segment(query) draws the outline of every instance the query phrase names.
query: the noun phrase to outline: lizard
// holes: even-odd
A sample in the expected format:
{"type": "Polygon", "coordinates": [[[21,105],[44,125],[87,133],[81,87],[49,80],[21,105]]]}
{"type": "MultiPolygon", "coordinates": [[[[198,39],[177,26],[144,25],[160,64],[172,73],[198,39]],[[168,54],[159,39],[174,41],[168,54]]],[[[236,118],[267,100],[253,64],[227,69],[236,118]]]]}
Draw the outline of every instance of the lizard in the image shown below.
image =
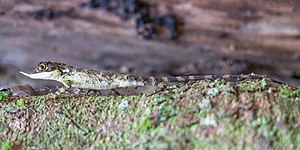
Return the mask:
{"type": "MultiPolygon", "coordinates": [[[[26,73],[20,70],[20,73],[30,78],[34,79],[53,80],[61,83],[64,85],[63,89],[69,89],[72,87],[95,90],[112,90],[118,88],[135,87],[148,86],[155,86],[160,83],[181,82],[186,82],[190,81],[203,80],[207,79],[212,80],[219,79],[217,78],[228,80],[234,80],[236,81],[244,79],[263,79],[267,76],[254,74],[243,75],[189,75],[185,76],[163,77],[145,77],[119,73],[113,73],[105,71],[99,71],[77,67],[71,66],[63,63],[48,61],[44,62],[40,62],[36,67],[33,73],[26,73]]],[[[279,80],[278,83],[282,83],[279,80]]]]}

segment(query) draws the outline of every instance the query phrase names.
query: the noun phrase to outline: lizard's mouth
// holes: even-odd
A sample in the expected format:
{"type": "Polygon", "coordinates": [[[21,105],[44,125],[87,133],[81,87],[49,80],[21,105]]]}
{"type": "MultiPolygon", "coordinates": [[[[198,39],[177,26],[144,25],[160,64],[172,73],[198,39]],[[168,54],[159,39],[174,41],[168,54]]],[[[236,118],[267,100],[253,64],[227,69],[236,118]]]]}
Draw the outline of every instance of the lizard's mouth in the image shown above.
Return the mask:
{"type": "Polygon", "coordinates": [[[58,80],[60,76],[60,72],[58,71],[44,72],[36,73],[32,73],[30,74],[20,71],[20,73],[30,78],[34,79],[38,79],[51,80],[58,80]]]}

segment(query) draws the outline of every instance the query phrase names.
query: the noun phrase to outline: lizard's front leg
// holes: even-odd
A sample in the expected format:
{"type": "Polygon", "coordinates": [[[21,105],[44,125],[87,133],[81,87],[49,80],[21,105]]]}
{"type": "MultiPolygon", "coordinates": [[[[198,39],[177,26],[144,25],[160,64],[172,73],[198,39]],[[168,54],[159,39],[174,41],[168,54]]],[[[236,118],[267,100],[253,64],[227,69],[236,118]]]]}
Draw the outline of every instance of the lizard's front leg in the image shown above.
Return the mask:
{"type": "Polygon", "coordinates": [[[65,79],[64,78],[61,82],[64,86],[58,89],[60,90],[56,91],[59,92],[57,94],[65,93],[72,87],[72,83],[71,80],[65,79]]]}
{"type": "Polygon", "coordinates": [[[146,93],[150,96],[151,96],[164,91],[165,90],[170,90],[175,88],[169,87],[171,86],[165,83],[160,83],[156,86],[151,88],[153,89],[150,89],[153,91],[146,93]]]}
{"type": "Polygon", "coordinates": [[[90,89],[88,89],[87,94],[86,92],[85,96],[99,96],[97,95],[98,93],[100,97],[102,94],[100,90],[90,89]]]}

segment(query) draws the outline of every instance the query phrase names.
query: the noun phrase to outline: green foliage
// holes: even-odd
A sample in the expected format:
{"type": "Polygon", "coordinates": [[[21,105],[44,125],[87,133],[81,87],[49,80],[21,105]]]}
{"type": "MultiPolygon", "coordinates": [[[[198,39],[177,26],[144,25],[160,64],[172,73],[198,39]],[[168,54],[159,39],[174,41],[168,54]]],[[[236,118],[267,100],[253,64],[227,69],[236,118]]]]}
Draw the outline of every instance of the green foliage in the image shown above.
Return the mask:
{"type": "Polygon", "coordinates": [[[1,144],[1,150],[12,150],[12,146],[10,142],[8,141],[3,141],[1,144]]]}
{"type": "Polygon", "coordinates": [[[9,95],[10,97],[10,93],[8,92],[0,92],[0,102],[3,102],[9,95]]]}
{"type": "Polygon", "coordinates": [[[239,86],[246,89],[250,91],[262,91],[266,89],[267,87],[267,82],[265,78],[258,81],[248,80],[247,80],[240,83],[239,86]]]}
{"type": "Polygon", "coordinates": [[[264,77],[261,81],[260,79],[259,88],[260,92],[261,91],[265,89],[266,89],[267,85],[267,82],[265,78],[264,77]]]}
{"type": "Polygon", "coordinates": [[[220,87],[226,84],[228,82],[226,80],[222,79],[216,79],[214,82],[214,86],[216,87],[220,87]]]}
{"type": "Polygon", "coordinates": [[[152,123],[150,119],[151,119],[149,115],[145,115],[147,116],[143,116],[143,117],[139,123],[137,127],[137,131],[140,133],[151,129],[154,129],[155,127],[152,123]]]}
{"type": "Polygon", "coordinates": [[[20,99],[17,100],[17,104],[19,107],[23,107],[24,105],[24,100],[20,98],[20,99]]]}
{"type": "Polygon", "coordinates": [[[284,85],[280,90],[280,95],[284,98],[291,99],[300,100],[300,89],[291,89],[287,86],[289,85],[284,85]]]}

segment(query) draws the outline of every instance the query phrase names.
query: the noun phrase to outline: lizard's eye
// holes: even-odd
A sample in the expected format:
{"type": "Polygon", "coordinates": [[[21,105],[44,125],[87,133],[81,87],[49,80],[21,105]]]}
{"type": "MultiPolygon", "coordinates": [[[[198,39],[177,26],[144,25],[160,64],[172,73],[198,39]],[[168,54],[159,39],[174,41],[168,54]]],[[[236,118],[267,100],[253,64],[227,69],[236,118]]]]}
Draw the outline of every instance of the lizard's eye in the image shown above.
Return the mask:
{"type": "Polygon", "coordinates": [[[40,64],[37,69],[38,72],[46,71],[47,70],[47,66],[44,64],[40,64]]]}

